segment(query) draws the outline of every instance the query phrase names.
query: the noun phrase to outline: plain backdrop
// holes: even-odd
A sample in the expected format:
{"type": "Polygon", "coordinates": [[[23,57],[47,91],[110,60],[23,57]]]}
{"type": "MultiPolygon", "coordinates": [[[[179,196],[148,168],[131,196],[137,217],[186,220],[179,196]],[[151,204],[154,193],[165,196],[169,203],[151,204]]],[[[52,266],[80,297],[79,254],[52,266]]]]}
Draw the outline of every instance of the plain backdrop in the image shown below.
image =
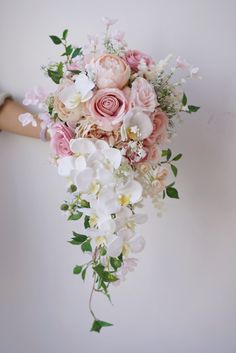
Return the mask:
{"type": "Polygon", "coordinates": [[[150,54],[157,60],[171,53],[176,57],[180,55],[201,68],[203,80],[189,84],[186,89],[191,103],[202,106],[199,113],[186,117],[170,147],[176,152],[181,152],[185,155],[179,163],[179,173],[177,184],[181,200],[167,200],[165,214],[159,219],[148,201],[146,210],[149,214],[149,221],[142,229],[147,242],[145,250],[138,256],[140,260],[137,268],[120,287],[112,289],[113,306],[104,298],[98,295],[94,302],[97,314],[100,318],[114,323],[114,327],[105,329],[100,335],[88,332],[92,321],[87,308],[91,280],[84,285],[79,278],[72,274],[73,266],[84,261],[78,249],[67,243],[72,231],[80,228],[67,222],[58,208],[65,196],[65,181],[57,176],[56,170],[49,162],[49,145],[40,141],[1,132],[0,137],[0,286],[0,353],[7,353],[110,353],[130,352],[141,353],[236,353],[236,198],[235,183],[236,179],[235,140],[236,120],[236,49],[235,1],[197,0],[163,1],[159,0],[93,1],[0,0],[0,86],[11,93],[20,101],[25,92],[38,84],[47,86],[48,82],[39,67],[57,58],[60,50],[49,41],[48,34],[60,34],[64,28],[69,28],[72,43],[83,44],[88,34],[103,32],[102,16],[119,18],[118,27],[126,32],[126,38],[131,48],[137,48],[150,54]]]}

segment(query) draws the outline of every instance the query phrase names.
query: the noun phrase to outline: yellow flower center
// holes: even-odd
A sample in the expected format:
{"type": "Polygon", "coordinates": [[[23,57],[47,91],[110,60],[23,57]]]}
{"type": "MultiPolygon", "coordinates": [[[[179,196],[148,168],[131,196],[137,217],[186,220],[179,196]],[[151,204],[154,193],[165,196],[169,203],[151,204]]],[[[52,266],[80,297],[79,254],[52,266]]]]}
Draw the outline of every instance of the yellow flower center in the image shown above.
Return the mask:
{"type": "Polygon", "coordinates": [[[95,181],[93,182],[92,182],[89,189],[89,193],[93,194],[97,194],[99,192],[100,188],[100,184],[95,181]]]}
{"type": "Polygon", "coordinates": [[[124,256],[128,256],[130,249],[129,250],[129,245],[126,243],[125,243],[122,248],[122,252],[124,256]]]}
{"type": "Polygon", "coordinates": [[[89,223],[91,228],[95,227],[97,223],[97,219],[96,215],[91,215],[89,221],[89,223]]]}
{"type": "Polygon", "coordinates": [[[97,236],[95,242],[96,240],[96,245],[99,246],[105,244],[106,244],[106,237],[102,236],[97,236]]]}
{"type": "Polygon", "coordinates": [[[140,129],[136,126],[132,126],[128,128],[127,131],[127,135],[130,140],[138,140],[140,136],[140,129]]]}
{"type": "Polygon", "coordinates": [[[131,197],[128,195],[121,194],[120,196],[119,194],[118,200],[121,206],[126,206],[130,204],[131,202],[131,197]]]}

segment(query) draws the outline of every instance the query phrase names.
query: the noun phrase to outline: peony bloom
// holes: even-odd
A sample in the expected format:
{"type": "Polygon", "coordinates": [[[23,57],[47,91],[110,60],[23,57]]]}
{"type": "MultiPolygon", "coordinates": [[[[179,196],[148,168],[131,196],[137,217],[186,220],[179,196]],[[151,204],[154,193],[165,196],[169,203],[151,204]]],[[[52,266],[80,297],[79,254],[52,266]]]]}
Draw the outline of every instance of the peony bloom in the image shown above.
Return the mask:
{"type": "Polygon", "coordinates": [[[155,64],[154,60],[148,55],[137,50],[129,50],[125,53],[124,58],[126,62],[127,62],[130,67],[132,71],[137,72],[138,70],[139,65],[143,60],[148,67],[155,64]]]}
{"type": "Polygon", "coordinates": [[[131,108],[135,108],[135,107],[139,108],[144,111],[151,112],[153,112],[158,104],[156,94],[154,89],[152,85],[145,79],[141,77],[137,77],[132,84],[131,92],[130,97],[130,104],[131,108]]]}
{"type": "Polygon", "coordinates": [[[160,109],[158,108],[150,115],[153,126],[153,130],[149,137],[144,140],[144,144],[145,146],[149,146],[154,144],[157,143],[159,144],[164,142],[167,138],[168,118],[166,114],[160,109]]]}
{"type": "Polygon", "coordinates": [[[98,58],[95,62],[95,73],[97,86],[101,89],[106,88],[117,88],[121,89],[125,86],[128,81],[130,77],[130,69],[126,62],[123,59],[116,55],[110,54],[104,54],[98,58]]]}
{"type": "Polygon", "coordinates": [[[72,155],[69,144],[71,139],[74,137],[74,132],[63,124],[61,123],[57,123],[50,129],[51,139],[51,143],[50,141],[51,147],[52,149],[56,156],[63,157],[72,155]]]}
{"type": "Polygon", "coordinates": [[[123,116],[127,113],[128,109],[128,102],[124,94],[121,90],[114,88],[100,89],[96,93],[92,98],[87,104],[88,109],[91,115],[95,120],[98,125],[103,129],[109,131],[114,129],[114,125],[122,121],[123,116]]]}

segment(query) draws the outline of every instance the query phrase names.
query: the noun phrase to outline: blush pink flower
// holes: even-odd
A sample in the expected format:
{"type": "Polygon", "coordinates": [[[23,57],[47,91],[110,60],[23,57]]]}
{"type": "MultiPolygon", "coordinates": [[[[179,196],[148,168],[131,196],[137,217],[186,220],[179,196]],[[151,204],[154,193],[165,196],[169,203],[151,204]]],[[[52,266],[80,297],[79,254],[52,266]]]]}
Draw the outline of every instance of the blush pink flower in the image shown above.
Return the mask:
{"type": "Polygon", "coordinates": [[[168,118],[168,117],[161,109],[157,108],[150,116],[153,126],[153,130],[150,136],[144,140],[144,145],[146,146],[150,146],[156,143],[160,144],[166,141],[167,139],[168,118]]]}
{"type": "Polygon", "coordinates": [[[130,77],[130,69],[126,62],[123,59],[116,55],[110,54],[104,54],[98,58],[95,62],[95,71],[96,83],[99,89],[108,88],[117,88],[121,89],[125,86],[128,81],[130,77]]]}
{"type": "Polygon", "coordinates": [[[156,94],[154,89],[152,85],[145,79],[141,77],[137,77],[132,84],[130,98],[130,104],[131,108],[133,108],[137,107],[144,111],[151,112],[153,112],[158,104],[156,94]]]}
{"type": "Polygon", "coordinates": [[[53,151],[57,156],[62,157],[72,155],[69,145],[70,140],[75,136],[74,132],[68,127],[61,123],[56,123],[50,130],[51,136],[51,140],[50,144],[53,151]]]}
{"type": "Polygon", "coordinates": [[[136,72],[138,71],[138,67],[141,62],[143,60],[148,67],[154,64],[155,64],[154,60],[148,55],[137,50],[129,50],[125,52],[124,58],[130,67],[132,71],[136,72]]]}
{"type": "Polygon", "coordinates": [[[114,88],[108,88],[106,89],[102,89],[98,90],[92,98],[88,101],[87,106],[90,113],[100,127],[105,130],[109,131],[113,130],[115,125],[122,121],[123,116],[127,113],[128,109],[128,102],[124,94],[121,90],[114,88]]]}

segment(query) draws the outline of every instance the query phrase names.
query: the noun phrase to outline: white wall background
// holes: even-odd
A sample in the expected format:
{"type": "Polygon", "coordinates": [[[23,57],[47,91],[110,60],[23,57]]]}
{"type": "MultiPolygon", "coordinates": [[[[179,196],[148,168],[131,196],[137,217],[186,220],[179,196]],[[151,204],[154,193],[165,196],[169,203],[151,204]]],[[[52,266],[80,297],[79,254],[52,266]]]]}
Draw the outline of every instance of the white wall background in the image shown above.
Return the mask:
{"type": "Polygon", "coordinates": [[[236,92],[236,49],[236,26],[235,22],[236,4],[234,0],[217,1],[205,0],[192,1],[186,0],[170,1],[152,0],[88,1],[0,0],[1,8],[0,33],[0,85],[21,100],[25,91],[37,84],[48,84],[38,67],[56,57],[58,49],[49,42],[48,35],[59,33],[68,26],[74,43],[84,43],[87,34],[102,31],[103,27],[100,18],[104,15],[120,18],[119,27],[125,30],[130,47],[140,49],[159,59],[170,53],[185,57],[191,62],[201,67],[204,80],[188,86],[188,92],[192,102],[203,107],[195,116],[187,117],[172,145],[173,150],[184,153],[177,184],[181,197],[181,201],[167,201],[168,212],[160,219],[150,209],[150,221],[143,229],[147,242],[146,250],[140,255],[140,263],[135,273],[130,275],[126,283],[112,291],[113,307],[104,299],[98,296],[94,303],[100,317],[115,324],[113,328],[106,329],[99,335],[88,332],[91,322],[87,307],[87,300],[90,283],[84,284],[70,272],[74,265],[83,261],[78,249],[66,243],[73,225],[66,223],[58,208],[65,195],[64,180],[57,177],[56,171],[48,162],[49,145],[38,141],[5,133],[0,134],[0,222],[0,353],[90,353],[127,352],[144,353],[236,353],[236,196],[235,185],[236,177],[235,140],[236,120],[235,96],[236,92]]]}

